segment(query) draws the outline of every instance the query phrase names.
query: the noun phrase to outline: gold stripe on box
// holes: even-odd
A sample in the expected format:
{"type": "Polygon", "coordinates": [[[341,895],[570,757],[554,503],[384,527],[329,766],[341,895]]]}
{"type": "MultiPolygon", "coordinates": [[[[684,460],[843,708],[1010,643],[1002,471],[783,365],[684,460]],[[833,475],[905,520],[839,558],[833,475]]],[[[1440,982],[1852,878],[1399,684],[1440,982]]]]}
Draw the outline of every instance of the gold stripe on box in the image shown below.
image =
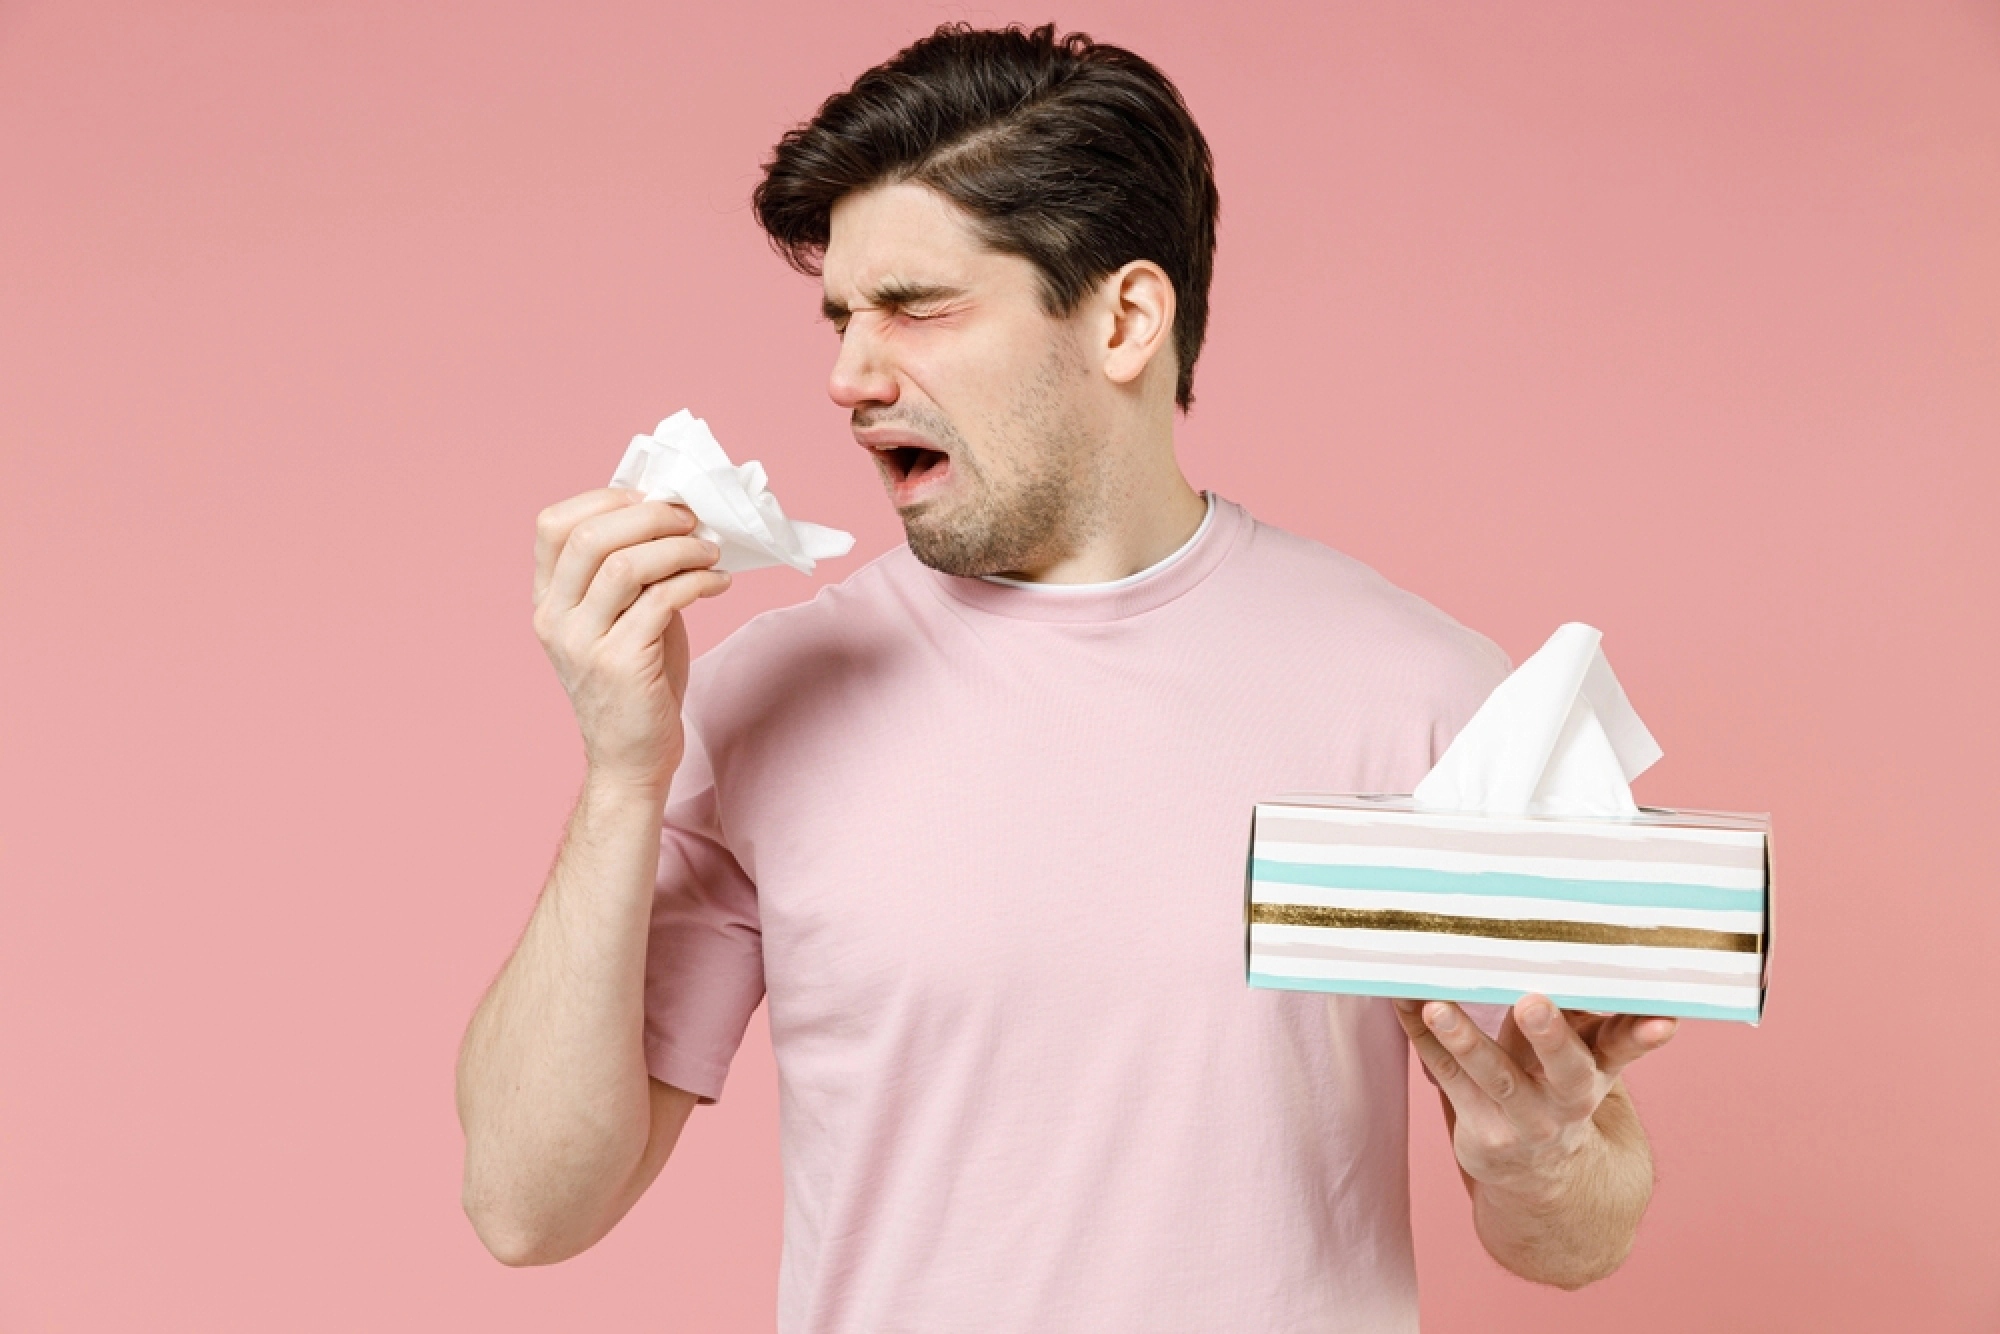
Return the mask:
{"type": "Polygon", "coordinates": [[[1251,905],[1251,921],[1258,924],[1437,933],[1505,939],[1600,945],[1628,945],[1757,953],[1762,945],[1760,935],[1682,927],[1633,927],[1590,922],[1526,919],[1497,919],[1401,910],[1360,909],[1328,906],[1257,903],[1251,905]]]}

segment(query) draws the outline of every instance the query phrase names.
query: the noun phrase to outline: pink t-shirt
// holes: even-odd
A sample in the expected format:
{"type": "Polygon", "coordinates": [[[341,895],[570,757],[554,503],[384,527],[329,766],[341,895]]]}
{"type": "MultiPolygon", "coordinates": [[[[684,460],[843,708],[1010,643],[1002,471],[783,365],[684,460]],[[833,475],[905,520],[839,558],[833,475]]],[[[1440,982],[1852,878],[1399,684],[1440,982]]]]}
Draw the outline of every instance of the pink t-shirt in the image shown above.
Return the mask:
{"type": "Polygon", "coordinates": [[[802,604],[758,616],[694,664],[687,704],[690,746],[667,805],[648,967],[646,1047],[655,1078],[714,1099],[753,1009],[766,996],[780,1083],[785,1204],[778,1329],[791,1332],[1398,1331],[1418,1323],[1407,1183],[1407,1042],[1389,1001],[1248,988],[1242,905],[1251,804],[1289,790],[1408,792],[1508,668],[1498,648],[1357,562],[1216,498],[1204,529],[1164,566],[1113,586],[1025,587],[938,574],[900,546],[802,604]]]}

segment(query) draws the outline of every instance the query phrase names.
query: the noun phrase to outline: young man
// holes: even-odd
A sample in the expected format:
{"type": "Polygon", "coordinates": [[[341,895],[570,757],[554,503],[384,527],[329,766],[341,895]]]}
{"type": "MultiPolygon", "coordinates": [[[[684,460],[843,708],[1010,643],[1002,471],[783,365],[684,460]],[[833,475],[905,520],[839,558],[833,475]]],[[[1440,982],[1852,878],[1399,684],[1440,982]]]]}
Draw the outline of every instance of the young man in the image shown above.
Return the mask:
{"type": "Polygon", "coordinates": [[[599,489],[550,507],[538,521],[534,624],[577,711],[590,769],[561,853],[519,946],[472,1019],[459,1067],[468,1213],[485,1244],[509,1264],[558,1261],[595,1243],[654,1180],[694,1105],[715,1099],[751,1011],[765,997],[782,1089],[785,1227],[778,1326],[785,1330],[1401,1330],[1417,1323],[1406,1170],[1406,1056],[1412,1043],[1440,1088],[1481,1237],[1500,1262],[1531,1278],[1574,1287],[1617,1267],[1651,1191],[1650,1157],[1618,1071],[1672,1034],[1672,1020],[1590,1020],[1527,997],[1490,1037],[1454,1006],[1249,990],[1242,971],[1241,874],[1247,810],[1279,790],[1409,791],[1507,668],[1494,646],[1355,562],[1189,486],[1173,459],[1173,411],[1187,406],[1204,329],[1217,205],[1207,146],[1171,84],[1142,59],[1078,36],[946,28],[868,73],[780,143],[755,195],[759,220],[795,266],[818,274],[839,347],[829,386],[906,527],[908,542],[801,605],[756,618],[690,669],[682,609],[728,587],[685,509],[599,489]]]}

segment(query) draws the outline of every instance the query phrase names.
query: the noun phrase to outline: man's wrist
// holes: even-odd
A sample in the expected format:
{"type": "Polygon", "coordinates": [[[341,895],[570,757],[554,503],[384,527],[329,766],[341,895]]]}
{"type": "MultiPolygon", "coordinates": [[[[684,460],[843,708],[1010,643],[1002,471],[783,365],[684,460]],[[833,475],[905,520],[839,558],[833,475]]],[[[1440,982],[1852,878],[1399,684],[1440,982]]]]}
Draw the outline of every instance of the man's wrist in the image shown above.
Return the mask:
{"type": "Polygon", "coordinates": [[[672,771],[657,775],[638,776],[595,766],[587,768],[584,786],[585,795],[594,809],[609,811],[632,807],[643,807],[657,813],[662,809],[671,786],[672,771]]]}

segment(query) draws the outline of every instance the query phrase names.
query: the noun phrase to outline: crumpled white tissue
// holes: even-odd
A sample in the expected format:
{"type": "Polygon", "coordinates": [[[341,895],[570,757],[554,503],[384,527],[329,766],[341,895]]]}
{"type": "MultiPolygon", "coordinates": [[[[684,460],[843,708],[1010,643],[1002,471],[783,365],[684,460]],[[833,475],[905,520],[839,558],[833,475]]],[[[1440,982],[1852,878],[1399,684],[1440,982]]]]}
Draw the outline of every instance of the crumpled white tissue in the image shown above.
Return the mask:
{"type": "Polygon", "coordinates": [[[1492,692],[1412,794],[1417,806],[1489,814],[1611,816],[1638,812],[1628,784],[1660,758],[1662,751],[1629,702],[1601,649],[1601,631],[1580,623],[1566,623],[1492,692]]]}
{"type": "Polygon", "coordinates": [[[693,535],[718,544],[721,553],[713,568],[735,573],[782,564],[811,575],[816,561],[845,555],[855,543],[850,533],[803,521],[787,519],[769,488],[760,462],[733,465],[704,422],[684,409],[661,422],[653,434],[633,437],[609,485],[642,490],[648,499],[680,502],[692,510],[698,522],[693,535]]]}

